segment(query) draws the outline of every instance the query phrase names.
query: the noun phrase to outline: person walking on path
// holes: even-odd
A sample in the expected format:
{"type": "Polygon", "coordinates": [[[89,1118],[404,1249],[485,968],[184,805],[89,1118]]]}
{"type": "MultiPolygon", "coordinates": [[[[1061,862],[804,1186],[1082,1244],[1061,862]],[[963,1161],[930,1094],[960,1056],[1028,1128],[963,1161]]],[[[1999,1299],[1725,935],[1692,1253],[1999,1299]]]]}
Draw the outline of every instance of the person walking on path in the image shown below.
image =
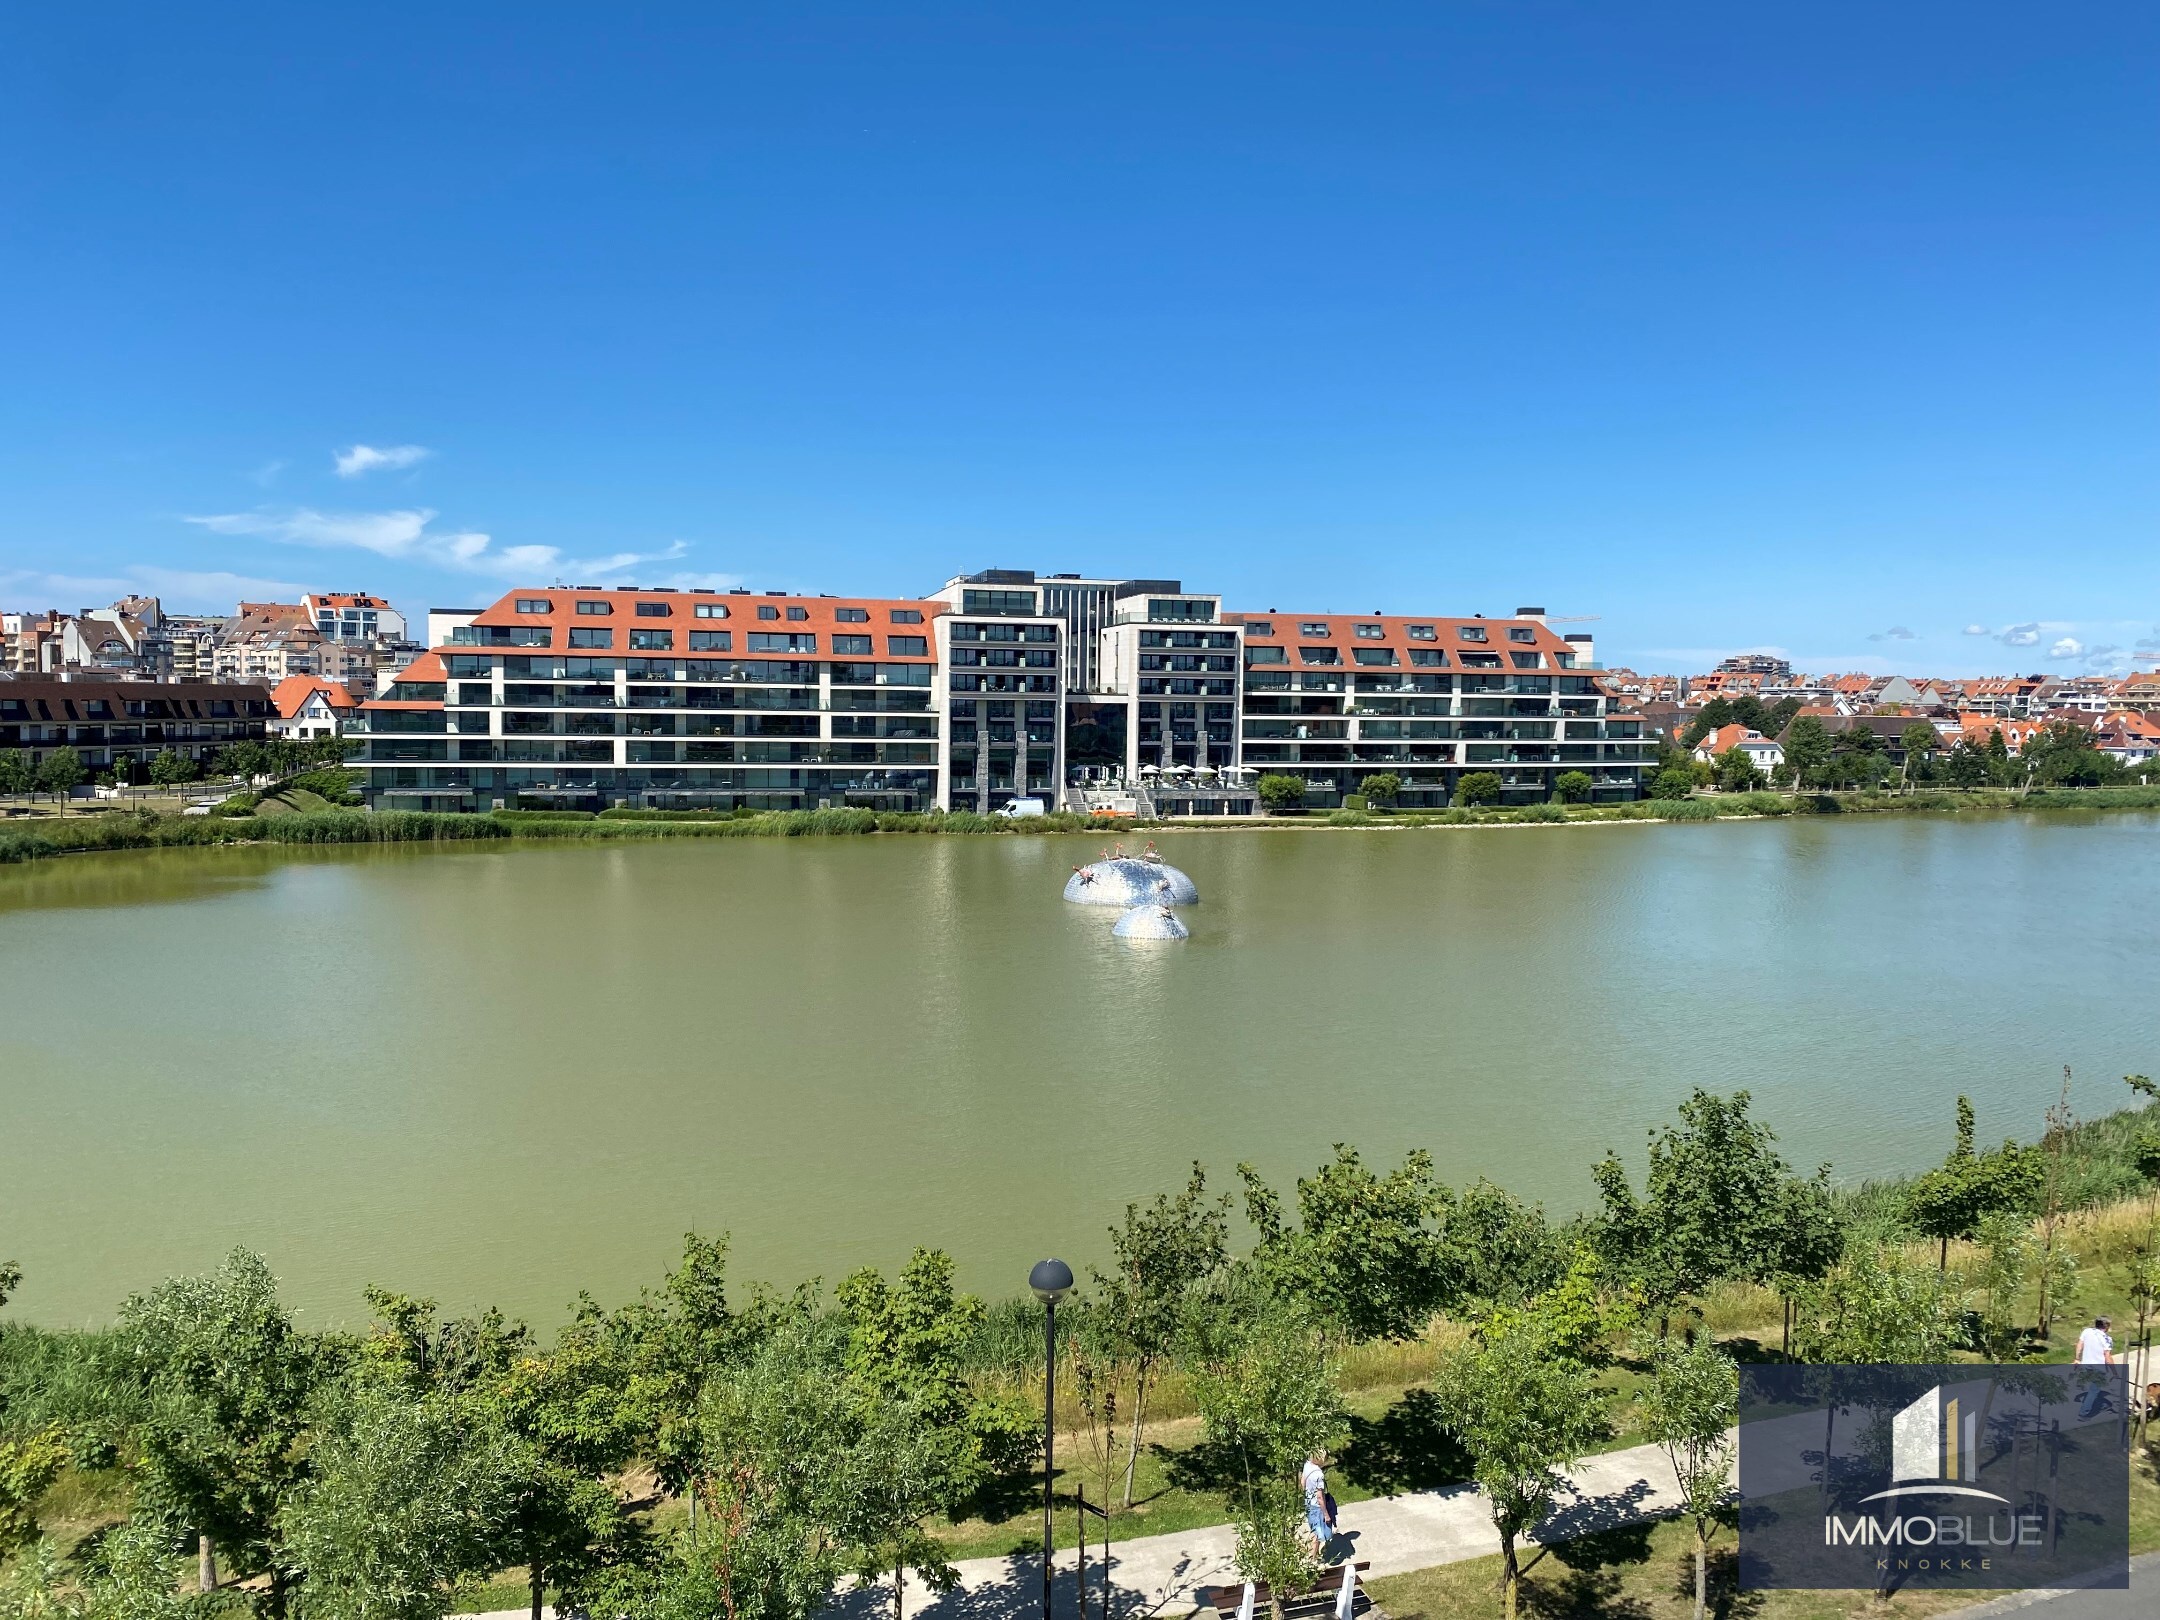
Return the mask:
{"type": "Polygon", "coordinates": [[[2092,1326],[2080,1332],[2075,1358],[2076,1364],[2102,1366],[2114,1364],[2116,1359],[2110,1330],[2111,1320],[2105,1317],[2097,1317],[2092,1326]]]}
{"type": "Polygon", "coordinates": [[[1318,1554],[1324,1559],[1335,1538],[1336,1532],[1332,1499],[1327,1491],[1321,1452],[1310,1453],[1301,1471],[1300,1481],[1305,1501],[1308,1528],[1313,1536],[1318,1554]]]}

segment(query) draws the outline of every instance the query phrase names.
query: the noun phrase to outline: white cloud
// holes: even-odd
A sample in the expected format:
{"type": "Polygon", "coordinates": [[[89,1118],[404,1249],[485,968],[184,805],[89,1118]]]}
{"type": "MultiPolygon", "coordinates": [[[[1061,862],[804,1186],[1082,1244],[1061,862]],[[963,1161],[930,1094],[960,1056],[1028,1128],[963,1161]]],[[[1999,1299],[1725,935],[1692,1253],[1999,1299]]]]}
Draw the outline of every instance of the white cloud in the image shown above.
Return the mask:
{"type": "Polygon", "coordinates": [[[1873,643],[1888,640],[1908,641],[1917,639],[1915,633],[1908,627],[1898,625],[1881,632],[1871,634],[1866,638],[1873,643]]]}
{"type": "Polygon", "coordinates": [[[22,606],[55,607],[65,612],[105,605],[127,594],[158,595],[167,610],[229,613],[240,600],[295,602],[308,587],[296,582],[260,578],[221,571],[189,571],[134,565],[113,578],[80,577],[30,571],[0,572],[0,595],[22,606]]]}
{"type": "Polygon", "coordinates": [[[2085,655],[2086,650],[2082,643],[2073,637],[2064,636],[2050,646],[2047,655],[2050,659],[2065,659],[2078,658],[2085,655]]]}
{"type": "Polygon", "coordinates": [[[440,531],[430,527],[437,514],[432,509],[402,509],[378,512],[328,513],[307,508],[193,516],[184,519],[218,534],[263,538],[284,544],[331,549],[361,549],[380,556],[513,583],[609,582],[643,565],[682,558],[690,548],[679,540],[652,554],[626,551],[595,558],[570,558],[558,547],[539,544],[497,545],[492,535],[476,531],[440,531]]]}
{"type": "Polygon", "coordinates": [[[2038,622],[2029,622],[2007,627],[1996,638],[2007,646],[2018,647],[2035,645],[2039,642],[2042,625],[2038,622]]]}
{"type": "Polygon", "coordinates": [[[1967,636],[1985,636],[1991,634],[1985,625],[1975,623],[1966,625],[1962,633],[1967,636]]]}
{"type": "Polygon", "coordinates": [[[404,445],[380,448],[362,444],[356,444],[345,450],[334,452],[334,466],[338,477],[349,479],[357,478],[375,470],[398,470],[410,467],[432,456],[434,451],[418,445],[404,445]]]}

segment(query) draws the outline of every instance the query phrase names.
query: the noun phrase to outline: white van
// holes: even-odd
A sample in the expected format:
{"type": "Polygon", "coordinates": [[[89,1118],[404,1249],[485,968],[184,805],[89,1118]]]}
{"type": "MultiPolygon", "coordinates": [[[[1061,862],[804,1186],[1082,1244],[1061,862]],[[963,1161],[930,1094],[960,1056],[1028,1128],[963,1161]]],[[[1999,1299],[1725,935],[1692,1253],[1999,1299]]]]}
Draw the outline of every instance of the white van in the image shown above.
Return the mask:
{"type": "Polygon", "coordinates": [[[1017,818],[1046,815],[1047,811],[1045,801],[1040,798],[1027,797],[1012,800],[990,813],[995,816],[1006,818],[1017,818]]]}

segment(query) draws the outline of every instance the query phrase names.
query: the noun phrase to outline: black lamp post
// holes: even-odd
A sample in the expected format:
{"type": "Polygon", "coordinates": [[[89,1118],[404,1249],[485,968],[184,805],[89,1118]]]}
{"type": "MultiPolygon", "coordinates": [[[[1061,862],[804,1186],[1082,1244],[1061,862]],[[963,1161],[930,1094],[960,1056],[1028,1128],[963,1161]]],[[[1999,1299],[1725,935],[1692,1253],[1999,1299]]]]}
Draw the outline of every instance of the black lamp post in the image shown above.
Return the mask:
{"type": "Polygon", "coordinates": [[[1052,1620],[1052,1557],[1053,1549],[1052,1494],[1054,1431],[1055,1314],[1057,1303],[1072,1292],[1075,1280],[1070,1267],[1060,1259],[1047,1259],[1034,1265],[1029,1277],[1029,1287],[1046,1306],[1046,1336],[1043,1509],[1042,1620],[1052,1620]]]}

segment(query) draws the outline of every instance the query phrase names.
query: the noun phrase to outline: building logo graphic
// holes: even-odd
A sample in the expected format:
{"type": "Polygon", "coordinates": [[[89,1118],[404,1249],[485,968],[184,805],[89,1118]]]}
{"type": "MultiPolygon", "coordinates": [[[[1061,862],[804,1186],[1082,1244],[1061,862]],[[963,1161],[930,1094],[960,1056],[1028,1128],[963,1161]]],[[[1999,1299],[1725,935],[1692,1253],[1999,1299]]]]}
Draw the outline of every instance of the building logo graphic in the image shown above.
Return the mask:
{"type": "Polygon", "coordinates": [[[1739,1583],[1743,1589],[2017,1589],[2127,1585],[2130,1442],[2125,1368],[2049,1366],[1761,1365],[1742,1368],[1739,1407],[1739,1583]]]}
{"type": "Polygon", "coordinates": [[[1901,1497],[1927,1494],[1981,1498],[2008,1506],[2008,1497],[1973,1486],[1978,1466],[1978,1411],[1961,1408],[1960,1399],[1954,1396],[1945,1401],[1940,1384],[1897,1413],[1893,1420],[1893,1486],[1861,1498],[1860,1505],[1901,1497]]]}

